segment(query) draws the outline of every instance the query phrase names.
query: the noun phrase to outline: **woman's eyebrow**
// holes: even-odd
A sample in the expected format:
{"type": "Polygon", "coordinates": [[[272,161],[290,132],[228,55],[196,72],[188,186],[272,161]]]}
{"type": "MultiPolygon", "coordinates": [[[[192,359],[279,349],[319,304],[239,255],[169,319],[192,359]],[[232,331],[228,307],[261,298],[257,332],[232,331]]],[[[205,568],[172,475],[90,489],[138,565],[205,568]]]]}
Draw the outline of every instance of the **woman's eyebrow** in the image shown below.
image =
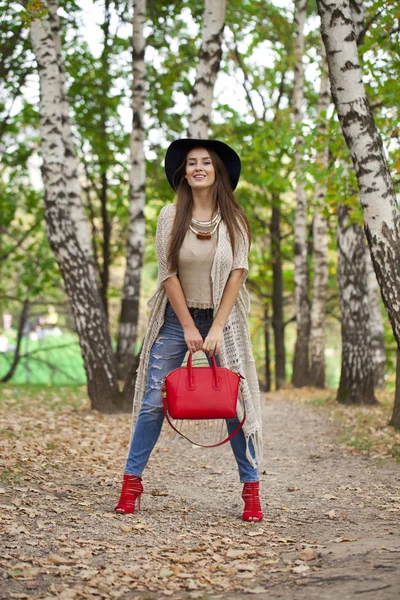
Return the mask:
{"type": "MultiPolygon", "coordinates": [[[[210,159],[211,161],[211,157],[209,156],[205,156],[198,159],[201,160],[210,159]]],[[[197,160],[197,158],[193,157],[187,159],[188,162],[192,160],[197,160]]]]}

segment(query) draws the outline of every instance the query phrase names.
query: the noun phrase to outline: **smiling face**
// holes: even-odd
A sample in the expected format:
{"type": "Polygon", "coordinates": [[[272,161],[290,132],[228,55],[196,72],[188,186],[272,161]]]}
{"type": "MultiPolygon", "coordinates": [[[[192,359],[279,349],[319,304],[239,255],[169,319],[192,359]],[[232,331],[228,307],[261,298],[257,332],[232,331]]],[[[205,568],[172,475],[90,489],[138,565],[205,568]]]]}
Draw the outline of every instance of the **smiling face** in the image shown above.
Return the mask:
{"type": "Polygon", "coordinates": [[[207,150],[203,148],[195,148],[189,152],[186,158],[186,174],[185,176],[190,186],[194,189],[204,189],[209,187],[215,182],[215,170],[210,156],[207,150]]]}

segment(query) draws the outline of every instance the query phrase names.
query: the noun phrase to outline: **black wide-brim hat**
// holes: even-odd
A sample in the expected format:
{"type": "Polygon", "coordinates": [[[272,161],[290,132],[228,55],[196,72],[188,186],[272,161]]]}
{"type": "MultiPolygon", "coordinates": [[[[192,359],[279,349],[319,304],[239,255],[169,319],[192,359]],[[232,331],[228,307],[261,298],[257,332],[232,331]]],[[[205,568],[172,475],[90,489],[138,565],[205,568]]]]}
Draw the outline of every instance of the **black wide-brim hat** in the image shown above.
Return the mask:
{"type": "Polygon", "coordinates": [[[225,167],[231,183],[233,191],[236,187],[240,176],[241,168],[241,162],[237,153],[229,146],[223,142],[216,140],[186,138],[176,140],[170,144],[167,150],[165,158],[165,171],[168,182],[175,192],[179,183],[176,176],[179,176],[178,170],[190,150],[199,147],[208,148],[216,152],[222,161],[225,167]]]}

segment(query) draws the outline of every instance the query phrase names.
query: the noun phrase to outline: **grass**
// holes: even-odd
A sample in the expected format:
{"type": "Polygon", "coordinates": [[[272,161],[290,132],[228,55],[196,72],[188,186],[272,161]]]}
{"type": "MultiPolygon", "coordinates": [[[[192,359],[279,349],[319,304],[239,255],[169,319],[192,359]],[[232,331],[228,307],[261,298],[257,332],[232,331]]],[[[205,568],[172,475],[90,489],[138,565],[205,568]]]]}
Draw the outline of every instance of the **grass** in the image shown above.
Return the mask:
{"type": "MultiPolygon", "coordinates": [[[[23,339],[21,351],[22,356],[11,381],[15,384],[20,384],[40,386],[46,385],[53,386],[81,386],[86,384],[86,375],[77,334],[64,333],[59,337],[50,337],[40,340],[23,339]]],[[[8,371],[14,357],[13,352],[0,353],[0,381],[8,371]]],[[[9,335],[9,344],[15,347],[15,340],[9,335]]],[[[140,350],[141,343],[137,342],[136,353],[140,350]]]]}
{"type": "Polygon", "coordinates": [[[10,430],[6,429],[0,429],[0,436],[3,435],[5,435],[9,437],[18,437],[16,433],[10,430]]]}
{"type": "Polygon", "coordinates": [[[349,449],[363,455],[378,457],[386,457],[390,456],[400,463],[400,432],[388,425],[392,414],[394,393],[383,390],[375,392],[379,402],[379,406],[348,406],[338,405],[334,410],[340,421],[345,426],[341,438],[341,443],[349,449]]]}
{"type": "MultiPolygon", "coordinates": [[[[29,385],[9,383],[0,386],[0,407],[4,406],[11,410],[14,404],[20,406],[31,405],[38,404],[46,408],[56,412],[62,410],[66,407],[71,407],[76,410],[89,407],[89,403],[86,386],[61,386],[59,387],[47,385],[29,385]]],[[[2,431],[7,435],[12,436],[16,433],[6,430],[2,431]]]]}
{"type": "Polygon", "coordinates": [[[11,468],[2,471],[0,475],[0,482],[4,484],[5,483],[17,483],[22,480],[25,474],[25,469],[18,463],[11,468]]]}
{"type": "MultiPolygon", "coordinates": [[[[20,360],[11,382],[18,384],[51,385],[84,385],[86,378],[82,357],[77,335],[70,333],[64,333],[59,337],[48,337],[42,340],[23,339],[21,352],[23,356],[20,360]]],[[[0,353],[0,379],[7,373],[14,357],[14,352],[0,353]]],[[[10,345],[15,345],[15,340],[10,340],[10,345]]]]}

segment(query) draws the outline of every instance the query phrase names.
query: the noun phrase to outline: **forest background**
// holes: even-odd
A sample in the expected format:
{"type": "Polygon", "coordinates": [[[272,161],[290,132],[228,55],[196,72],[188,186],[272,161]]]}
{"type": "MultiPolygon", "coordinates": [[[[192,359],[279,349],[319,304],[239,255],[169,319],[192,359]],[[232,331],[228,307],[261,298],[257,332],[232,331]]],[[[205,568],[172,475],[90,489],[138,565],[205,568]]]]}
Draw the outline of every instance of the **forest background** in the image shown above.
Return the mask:
{"type": "MultiPolygon", "coordinates": [[[[330,95],[316,3],[249,0],[205,3],[226,24],[214,40],[216,61],[204,52],[207,12],[203,4],[189,0],[170,2],[92,2],[59,1],[18,3],[0,0],[0,150],[1,154],[0,299],[3,322],[0,379],[17,383],[82,386],[86,381],[84,357],[90,344],[77,317],[80,296],[85,316],[94,315],[89,328],[103,322],[98,341],[110,339],[111,356],[101,359],[114,365],[125,394],[121,404],[109,395],[99,400],[102,379],[87,382],[92,405],[103,410],[130,405],[137,359],[150,315],[146,303],[155,289],[157,270],[154,240],[159,209],[174,199],[163,172],[163,155],[171,140],[192,134],[199,80],[205,79],[212,91],[212,110],[201,118],[204,135],[230,143],[242,157],[242,173],[236,196],[249,218],[253,236],[247,285],[252,299],[250,329],[261,390],[279,389],[289,384],[339,387],[338,400],[349,403],[374,403],[374,386],[395,389],[396,344],[379,292],[362,227],[363,217],[354,169],[330,95]],[[74,290],[57,262],[48,204],[43,198],[40,116],[48,89],[42,91],[42,108],[39,101],[38,44],[32,22],[50,22],[57,56],[59,95],[62,114],[68,202],[76,223],[86,223],[89,242],[83,253],[89,279],[101,302],[86,303],[77,279],[74,290]],[[199,67],[213,63],[207,75],[199,76],[199,67]],[[303,285],[303,299],[295,293],[303,285]],[[137,28],[132,38],[132,20],[137,28]]],[[[399,12],[396,1],[355,1],[351,2],[366,93],[380,134],[396,191],[399,185],[400,158],[398,113],[399,81],[399,12]]]]}

